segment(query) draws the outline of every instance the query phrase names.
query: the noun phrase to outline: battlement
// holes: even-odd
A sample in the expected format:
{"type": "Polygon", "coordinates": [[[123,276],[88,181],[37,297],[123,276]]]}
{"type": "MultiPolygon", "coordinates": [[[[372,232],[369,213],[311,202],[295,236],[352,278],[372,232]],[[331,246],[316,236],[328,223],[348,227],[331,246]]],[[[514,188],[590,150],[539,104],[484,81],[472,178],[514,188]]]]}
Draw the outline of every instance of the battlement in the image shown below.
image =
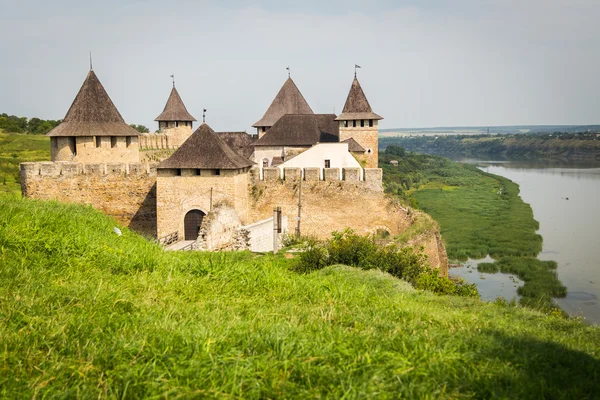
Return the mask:
{"type": "Polygon", "coordinates": [[[150,134],[146,136],[139,136],[139,148],[142,150],[154,150],[171,149],[175,149],[179,147],[180,143],[167,135],[163,134],[150,134]]]}
{"type": "Polygon", "coordinates": [[[293,182],[301,179],[306,182],[341,182],[350,183],[365,187],[367,189],[377,191],[383,191],[382,178],[383,174],[381,168],[366,168],[361,170],[360,168],[328,168],[308,167],[304,168],[294,167],[279,168],[275,167],[268,167],[261,170],[255,168],[251,170],[254,179],[269,182],[293,182]]]}
{"type": "Polygon", "coordinates": [[[84,163],[59,161],[57,162],[25,162],[20,164],[21,178],[22,182],[27,180],[27,178],[44,177],[73,177],[81,175],[93,175],[98,176],[117,175],[121,176],[126,175],[139,176],[143,175],[156,176],[156,171],[157,163],[84,163]]]}

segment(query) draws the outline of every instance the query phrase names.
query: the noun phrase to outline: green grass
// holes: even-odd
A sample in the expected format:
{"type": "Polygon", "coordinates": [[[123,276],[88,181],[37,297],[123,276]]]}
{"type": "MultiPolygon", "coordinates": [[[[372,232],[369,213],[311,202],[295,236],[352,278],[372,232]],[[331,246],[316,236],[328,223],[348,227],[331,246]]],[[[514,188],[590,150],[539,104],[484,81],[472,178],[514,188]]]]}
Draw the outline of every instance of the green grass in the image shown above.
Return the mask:
{"type": "Polygon", "coordinates": [[[501,303],[486,303],[473,299],[437,295],[413,289],[408,284],[375,270],[365,271],[334,265],[308,275],[290,271],[295,261],[270,255],[258,256],[247,253],[164,252],[160,247],[122,227],[122,237],[112,233],[116,222],[87,206],[0,198],[0,398],[232,398],[592,398],[600,392],[600,328],[501,303]]]}
{"type": "MultiPolygon", "coordinates": [[[[383,154],[380,164],[384,170],[384,182],[387,191],[395,194],[430,214],[439,224],[449,258],[465,262],[468,258],[481,259],[488,255],[501,261],[492,264],[484,263],[479,265],[479,272],[495,272],[514,273],[526,282],[518,291],[522,296],[520,304],[549,311],[555,308],[552,297],[566,297],[566,289],[558,279],[553,262],[544,262],[534,259],[542,249],[542,237],[535,232],[540,228],[531,208],[519,195],[519,186],[506,178],[483,172],[474,166],[462,164],[437,156],[410,154],[383,154]],[[397,167],[389,164],[392,158],[400,162],[397,167]]],[[[391,152],[402,153],[402,149],[389,147],[391,152]]]]}
{"type": "Polygon", "coordinates": [[[50,151],[49,138],[45,136],[9,133],[3,133],[0,129],[0,196],[7,195],[13,195],[20,196],[21,191],[19,173],[20,175],[19,164],[25,161],[45,161],[50,160],[50,151]]]}

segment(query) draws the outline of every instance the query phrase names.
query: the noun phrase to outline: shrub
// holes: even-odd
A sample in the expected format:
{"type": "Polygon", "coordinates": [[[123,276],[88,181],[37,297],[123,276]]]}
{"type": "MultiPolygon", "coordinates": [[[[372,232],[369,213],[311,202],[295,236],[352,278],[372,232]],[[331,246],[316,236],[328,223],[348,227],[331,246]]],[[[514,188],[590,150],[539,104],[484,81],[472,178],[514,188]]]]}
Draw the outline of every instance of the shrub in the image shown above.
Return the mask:
{"type": "Polygon", "coordinates": [[[314,239],[308,239],[303,244],[298,263],[294,265],[293,270],[302,273],[307,273],[324,268],[325,266],[330,265],[330,258],[327,252],[320,242],[314,239]]]}

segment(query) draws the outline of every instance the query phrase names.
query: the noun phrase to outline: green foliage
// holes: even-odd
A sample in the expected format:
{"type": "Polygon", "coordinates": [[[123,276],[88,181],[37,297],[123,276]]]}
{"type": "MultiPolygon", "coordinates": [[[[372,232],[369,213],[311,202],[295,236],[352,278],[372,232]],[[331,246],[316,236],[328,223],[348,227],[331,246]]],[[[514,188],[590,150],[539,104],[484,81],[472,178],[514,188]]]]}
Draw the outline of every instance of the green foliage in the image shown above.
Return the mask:
{"type": "MultiPolygon", "coordinates": [[[[480,259],[488,255],[501,260],[494,263],[479,263],[478,271],[494,273],[499,271],[518,275],[526,284],[518,290],[523,297],[520,301],[522,305],[547,311],[554,307],[551,297],[565,297],[566,289],[559,281],[555,272],[556,264],[548,261],[541,261],[534,259],[542,249],[542,237],[535,232],[540,228],[538,222],[534,219],[531,207],[520,198],[518,185],[505,178],[484,172],[473,166],[462,164],[436,156],[409,154],[398,160],[398,167],[389,164],[390,159],[397,159],[395,154],[399,153],[397,146],[389,146],[394,155],[382,154],[380,165],[384,170],[384,184],[387,192],[401,190],[404,197],[417,199],[419,205],[439,223],[449,258],[465,261],[469,258],[480,259]]],[[[407,234],[412,234],[411,229],[423,229],[422,222],[417,221],[407,234]]]]}
{"type": "Polygon", "coordinates": [[[114,220],[86,206],[16,199],[0,199],[0,398],[464,398],[593,398],[600,390],[599,329],[578,321],[559,319],[521,308],[504,308],[475,299],[436,295],[412,289],[408,284],[375,270],[364,271],[349,267],[331,266],[310,274],[298,274],[288,270],[293,261],[271,255],[259,256],[246,253],[169,252],[122,227],[123,236],[113,234],[114,220]]]}
{"type": "Polygon", "coordinates": [[[448,278],[440,277],[437,270],[432,270],[428,267],[425,256],[417,253],[410,247],[400,248],[393,243],[382,246],[376,245],[374,237],[357,235],[352,229],[347,229],[342,232],[334,232],[331,239],[324,243],[313,240],[307,241],[297,264],[293,269],[299,272],[306,273],[321,269],[329,265],[335,265],[339,264],[353,266],[363,270],[378,269],[410,283],[417,288],[434,291],[436,293],[479,297],[479,295],[474,285],[468,288],[461,287],[466,285],[458,285],[448,278]]]}
{"type": "Polygon", "coordinates": [[[50,151],[49,137],[37,135],[13,134],[9,134],[0,132],[0,181],[4,182],[0,187],[0,197],[4,195],[20,196],[20,176],[19,163],[26,161],[45,161],[50,159],[50,151]]]}
{"type": "Polygon", "coordinates": [[[9,133],[27,133],[39,135],[45,134],[55,127],[60,124],[61,120],[44,120],[34,117],[29,120],[25,117],[19,117],[2,113],[0,116],[0,130],[9,133]]]}
{"type": "Polygon", "coordinates": [[[379,144],[381,149],[391,148],[391,154],[397,154],[397,149],[402,148],[420,153],[433,154],[445,156],[476,157],[496,157],[510,159],[549,159],[558,158],[562,159],[573,157],[579,159],[583,158],[596,159],[600,156],[600,141],[595,131],[574,133],[567,132],[487,135],[470,135],[404,136],[381,138],[379,144]]]}
{"type": "Polygon", "coordinates": [[[131,127],[141,133],[149,133],[150,131],[148,128],[143,125],[130,124],[131,127]]]}

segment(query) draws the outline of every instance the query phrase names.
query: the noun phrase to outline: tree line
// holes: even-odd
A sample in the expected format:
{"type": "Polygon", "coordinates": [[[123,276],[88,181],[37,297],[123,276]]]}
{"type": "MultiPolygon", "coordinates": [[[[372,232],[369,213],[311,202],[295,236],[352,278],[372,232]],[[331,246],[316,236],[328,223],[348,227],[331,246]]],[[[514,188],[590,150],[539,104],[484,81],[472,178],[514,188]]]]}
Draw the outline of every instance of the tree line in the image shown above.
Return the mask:
{"type": "MultiPolygon", "coordinates": [[[[9,133],[21,133],[39,135],[44,135],[57,126],[63,121],[61,120],[45,120],[35,117],[29,119],[26,117],[20,117],[13,115],[9,115],[3,112],[0,116],[0,130],[9,133]]],[[[131,127],[141,133],[148,133],[149,129],[143,125],[130,124],[131,127]]]]}

